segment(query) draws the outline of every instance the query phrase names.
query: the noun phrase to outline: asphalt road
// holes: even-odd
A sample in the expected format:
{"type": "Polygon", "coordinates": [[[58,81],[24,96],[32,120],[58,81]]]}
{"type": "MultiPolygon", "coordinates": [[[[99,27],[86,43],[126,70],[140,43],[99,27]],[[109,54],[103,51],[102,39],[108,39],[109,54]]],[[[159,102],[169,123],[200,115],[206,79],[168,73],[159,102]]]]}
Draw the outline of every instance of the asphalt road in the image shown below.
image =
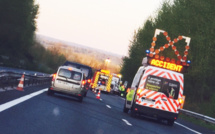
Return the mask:
{"type": "Polygon", "coordinates": [[[42,86],[37,86],[25,88],[24,92],[13,90],[2,92],[0,92],[0,134],[174,134],[197,134],[204,133],[209,134],[214,132],[187,122],[178,119],[172,127],[168,126],[165,122],[158,122],[157,120],[145,117],[141,117],[135,118],[131,117],[129,113],[127,114],[122,112],[123,109],[124,99],[118,96],[114,95],[107,94],[101,93],[101,100],[96,99],[95,94],[88,90],[87,98],[86,96],[81,104],[76,98],[56,94],[53,96],[47,96],[46,91],[47,85],[42,86]]]}

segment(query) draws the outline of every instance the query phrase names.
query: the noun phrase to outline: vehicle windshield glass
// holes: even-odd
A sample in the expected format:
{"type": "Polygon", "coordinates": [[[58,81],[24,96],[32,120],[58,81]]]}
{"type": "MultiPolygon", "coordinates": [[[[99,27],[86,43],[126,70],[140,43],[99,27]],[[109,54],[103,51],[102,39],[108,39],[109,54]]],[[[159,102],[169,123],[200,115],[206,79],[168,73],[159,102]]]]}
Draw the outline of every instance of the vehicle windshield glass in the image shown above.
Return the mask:
{"type": "Polygon", "coordinates": [[[102,75],[100,75],[98,83],[101,85],[102,85],[106,86],[106,83],[108,79],[108,76],[102,75]]]}
{"type": "Polygon", "coordinates": [[[150,74],[147,78],[145,85],[145,88],[151,90],[164,93],[167,97],[175,99],[178,99],[179,90],[180,86],[180,83],[176,81],[168,79],[166,79],[164,78],[151,75],[150,74]]]}
{"type": "Polygon", "coordinates": [[[80,81],[82,77],[82,73],[74,71],[71,71],[67,69],[60,69],[58,75],[62,77],[69,78],[67,79],[72,79],[78,81],[80,81]]]}
{"type": "Polygon", "coordinates": [[[89,73],[89,69],[87,68],[82,67],[80,68],[81,70],[85,75],[87,77],[89,73]]]}
{"type": "Polygon", "coordinates": [[[119,80],[120,78],[113,76],[112,79],[112,83],[117,84],[119,83],[119,80]]]}

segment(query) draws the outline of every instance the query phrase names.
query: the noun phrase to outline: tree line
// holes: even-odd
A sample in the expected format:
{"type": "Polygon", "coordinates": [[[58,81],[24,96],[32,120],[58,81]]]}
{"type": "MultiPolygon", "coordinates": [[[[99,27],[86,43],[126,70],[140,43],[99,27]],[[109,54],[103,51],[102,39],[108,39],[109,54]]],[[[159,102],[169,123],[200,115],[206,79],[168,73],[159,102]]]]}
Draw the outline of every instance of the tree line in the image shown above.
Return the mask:
{"type": "Polygon", "coordinates": [[[21,0],[23,1],[15,0],[1,0],[0,3],[0,60],[0,65],[3,66],[16,67],[21,68],[38,71],[41,71],[49,73],[53,73],[55,69],[65,61],[65,56],[57,53],[52,53],[49,51],[44,49],[35,39],[35,32],[37,27],[36,22],[39,12],[39,5],[35,4],[35,0],[21,0]]]}
{"type": "MultiPolygon", "coordinates": [[[[170,1],[166,0],[162,5],[154,17],[149,17],[145,23],[138,30],[134,32],[134,36],[130,42],[128,56],[124,57],[121,72],[123,76],[123,80],[127,80],[131,84],[134,76],[137,70],[141,64],[142,58],[146,56],[145,50],[150,49],[155,29],[162,29],[168,32],[172,40],[180,35],[191,37],[189,53],[187,58],[191,61],[191,65],[188,69],[188,73],[185,73],[184,92],[186,96],[186,101],[185,108],[192,108],[199,112],[211,115],[211,116],[215,117],[215,105],[213,104],[215,101],[215,94],[214,90],[215,84],[215,67],[214,69],[215,61],[215,42],[213,38],[215,34],[215,8],[212,6],[215,4],[214,0],[209,0],[205,1],[201,0],[176,0],[170,1]],[[206,106],[202,106],[203,103],[208,105],[206,106]]],[[[162,52],[161,51],[161,55],[178,59],[171,47],[162,52]]],[[[159,34],[156,44],[155,48],[159,49],[162,46],[167,42],[164,36],[160,35],[159,34]]],[[[183,40],[175,44],[181,56],[184,53],[186,43],[183,40]]]]}

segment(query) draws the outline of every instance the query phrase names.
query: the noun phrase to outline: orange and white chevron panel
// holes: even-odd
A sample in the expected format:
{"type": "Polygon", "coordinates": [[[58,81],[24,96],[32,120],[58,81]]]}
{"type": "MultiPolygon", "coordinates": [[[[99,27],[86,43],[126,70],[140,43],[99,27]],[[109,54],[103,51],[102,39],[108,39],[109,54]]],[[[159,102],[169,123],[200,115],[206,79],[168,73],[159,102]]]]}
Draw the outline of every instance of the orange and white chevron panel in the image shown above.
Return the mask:
{"type": "Polygon", "coordinates": [[[183,94],[183,82],[184,84],[183,74],[171,71],[164,69],[159,68],[151,66],[148,66],[145,71],[144,75],[142,77],[138,88],[143,90],[137,95],[137,97],[136,104],[159,109],[171,112],[178,113],[178,109],[180,108],[178,99],[177,100],[166,97],[163,93],[146,89],[144,88],[147,76],[151,75],[168,79],[172,80],[177,81],[180,83],[180,87],[178,97],[179,98],[182,98],[183,94]]]}

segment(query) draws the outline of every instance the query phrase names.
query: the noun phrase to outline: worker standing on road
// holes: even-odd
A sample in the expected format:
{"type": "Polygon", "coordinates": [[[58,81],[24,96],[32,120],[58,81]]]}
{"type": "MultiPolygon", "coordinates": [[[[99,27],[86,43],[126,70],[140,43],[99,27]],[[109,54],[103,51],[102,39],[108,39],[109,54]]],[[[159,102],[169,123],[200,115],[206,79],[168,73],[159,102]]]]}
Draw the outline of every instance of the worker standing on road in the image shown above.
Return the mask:
{"type": "Polygon", "coordinates": [[[121,84],[120,87],[120,91],[121,93],[120,92],[121,97],[125,97],[125,90],[124,85],[121,84]]]}

